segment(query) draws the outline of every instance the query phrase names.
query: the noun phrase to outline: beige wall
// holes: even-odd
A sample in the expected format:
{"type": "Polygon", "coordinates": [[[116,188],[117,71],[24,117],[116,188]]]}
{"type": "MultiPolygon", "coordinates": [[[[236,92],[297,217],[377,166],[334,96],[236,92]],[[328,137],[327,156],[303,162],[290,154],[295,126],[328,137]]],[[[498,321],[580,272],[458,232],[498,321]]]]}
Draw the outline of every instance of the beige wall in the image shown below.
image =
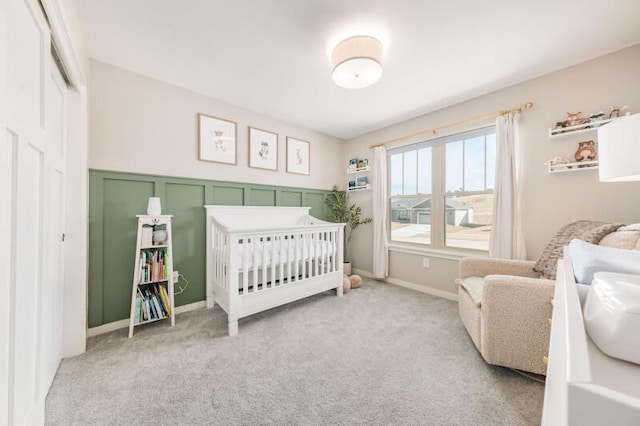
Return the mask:
{"type": "Polygon", "coordinates": [[[342,175],[345,168],[340,160],[343,156],[344,141],[318,132],[271,118],[261,114],[102,63],[91,60],[90,65],[89,121],[90,125],[89,168],[95,169],[244,182],[312,188],[330,189],[333,184],[343,185],[342,175]],[[197,113],[202,113],[237,122],[238,162],[237,166],[198,161],[197,113]],[[248,168],[247,139],[248,125],[278,133],[278,172],[248,168]],[[285,149],[287,136],[309,141],[311,145],[311,174],[307,176],[286,173],[285,149]]]}
{"type": "MultiPolygon", "coordinates": [[[[559,227],[575,219],[589,219],[628,223],[640,222],[640,183],[599,183],[597,170],[560,174],[547,174],[544,162],[557,155],[572,157],[579,141],[594,139],[596,134],[549,140],[547,131],[568,112],[582,111],[584,115],[602,110],[608,111],[611,105],[629,105],[628,112],[640,113],[640,45],[612,54],[416,118],[348,141],[343,163],[353,157],[373,157],[368,145],[459,120],[492,112],[531,101],[536,105],[532,110],[524,112],[521,121],[521,136],[523,160],[523,200],[525,235],[528,257],[535,260],[559,227]]],[[[390,277],[430,288],[454,293],[456,288],[453,280],[457,273],[457,261],[440,259],[428,269],[421,268],[420,256],[402,253],[392,253],[390,257],[390,277]]],[[[353,236],[351,251],[355,268],[371,272],[372,227],[368,225],[353,236]]],[[[351,200],[361,205],[366,216],[371,214],[371,193],[367,191],[351,194],[351,200]]],[[[458,127],[454,132],[466,130],[458,127]]]]}

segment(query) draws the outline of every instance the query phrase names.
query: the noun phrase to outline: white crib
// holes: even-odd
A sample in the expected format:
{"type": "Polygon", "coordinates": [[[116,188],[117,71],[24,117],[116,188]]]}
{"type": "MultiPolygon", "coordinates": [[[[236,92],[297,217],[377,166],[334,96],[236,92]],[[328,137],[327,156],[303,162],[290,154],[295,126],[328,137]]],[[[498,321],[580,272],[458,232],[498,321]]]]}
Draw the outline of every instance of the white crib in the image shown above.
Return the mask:
{"type": "Polygon", "coordinates": [[[342,296],[343,268],[343,242],[344,224],[326,222],[309,216],[309,207],[207,206],[207,236],[206,299],[208,308],[212,308],[216,302],[228,315],[228,335],[233,336],[238,333],[238,319],[331,289],[337,289],[337,296],[342,296]]]}

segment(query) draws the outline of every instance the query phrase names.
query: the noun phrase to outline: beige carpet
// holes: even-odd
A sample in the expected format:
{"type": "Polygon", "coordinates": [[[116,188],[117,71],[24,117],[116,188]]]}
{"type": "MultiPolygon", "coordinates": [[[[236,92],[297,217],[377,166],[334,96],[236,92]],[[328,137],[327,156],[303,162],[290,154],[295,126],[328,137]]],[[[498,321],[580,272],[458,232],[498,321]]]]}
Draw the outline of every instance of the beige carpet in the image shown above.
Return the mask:
{"type": "Polygon", "coordinates": [[[544,386],[507,369],[486,365],[476,350],[459,320],[455,303],[375,281],[369,281],[339,299],[329,292],[241,320],[238,337],[226,337],[226,315],[218,307],[179,315],[173,329],[164,321],[137,328],[133,339],[128,339],[126,329],[89,339],[87,354],[63,361],[47,398],[45,423],[55,425],[205,424],[384,425],[394,424],[431,425],[535,425],[540,423],[544,386]]]}

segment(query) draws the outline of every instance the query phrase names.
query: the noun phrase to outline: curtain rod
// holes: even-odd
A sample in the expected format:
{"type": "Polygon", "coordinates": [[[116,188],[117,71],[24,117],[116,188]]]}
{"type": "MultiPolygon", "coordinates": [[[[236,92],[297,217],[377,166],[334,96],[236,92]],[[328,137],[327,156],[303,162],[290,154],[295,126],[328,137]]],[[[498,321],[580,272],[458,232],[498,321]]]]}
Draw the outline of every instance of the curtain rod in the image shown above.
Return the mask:
{"type": "Polygon", "coordinates": [[[434,135],[439,131],[450,128],[459,126],[465,124],[476,122],[490,118],[496,117],[507,114],[514,111],[521,112],[525,110],[533,108],[533,102],[527,102],[527,103],[511,108],[498,111],[480,116],[476,116],[468,119],[462,120],[431,129],[421,131],[411,134],[393,139],[377,144],[369,145],[369,149],[412,138],[429,134],[434,135]]]}

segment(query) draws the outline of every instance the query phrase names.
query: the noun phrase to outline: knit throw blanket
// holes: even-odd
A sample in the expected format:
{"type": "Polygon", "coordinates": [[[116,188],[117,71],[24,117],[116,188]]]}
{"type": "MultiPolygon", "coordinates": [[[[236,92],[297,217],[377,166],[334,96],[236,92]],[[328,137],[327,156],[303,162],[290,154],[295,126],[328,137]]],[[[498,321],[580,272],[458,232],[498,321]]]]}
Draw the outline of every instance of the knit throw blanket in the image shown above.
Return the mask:
{"type": "Polygon", "coordinates": [[[572,240],[577,238],[592,244],[599,244],[602,239],[607,235],[615,231],[624,225],[620,224],[614,224],[595,221],[584,220],[580,220],[571,223],[561,228],[544,250],[542,254],[534,266],[534,270],[540,273],[545,278],[554,280],[556,277],[556,272],[558,259],[563,257],[563,249],[572,240]]]}

